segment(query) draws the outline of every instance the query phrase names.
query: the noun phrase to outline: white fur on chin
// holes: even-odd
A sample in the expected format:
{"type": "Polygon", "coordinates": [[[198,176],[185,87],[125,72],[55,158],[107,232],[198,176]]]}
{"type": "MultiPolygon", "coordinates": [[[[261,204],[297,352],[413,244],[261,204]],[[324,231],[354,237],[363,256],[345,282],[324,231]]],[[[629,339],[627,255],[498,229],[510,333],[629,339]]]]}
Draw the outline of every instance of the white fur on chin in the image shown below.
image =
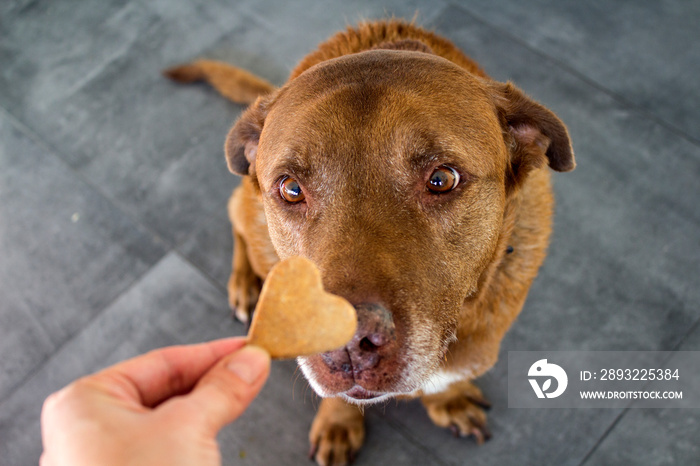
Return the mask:
{"type": "Polygon", "coordinates": [[[337,394],[331,394],[321,385],[314,378],[310,367],[305,358],[299,357],[301,358],[297,358],[297,362],[309,384],[316,393],[323,398],[332,397],[339,397],[349,404],[360,405],[364,406],[379,403],[400,395],[404,395],[407,393],[387,393],[375,398],[365,400],[352,398],[343,393],[337,394]]]}

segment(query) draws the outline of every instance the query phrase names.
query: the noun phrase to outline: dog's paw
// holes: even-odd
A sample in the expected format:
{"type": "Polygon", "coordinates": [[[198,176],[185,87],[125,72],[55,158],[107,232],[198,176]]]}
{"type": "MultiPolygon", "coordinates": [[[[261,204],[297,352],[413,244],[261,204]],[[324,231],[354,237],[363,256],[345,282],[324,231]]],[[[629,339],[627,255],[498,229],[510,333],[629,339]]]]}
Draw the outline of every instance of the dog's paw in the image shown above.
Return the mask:
{"type": "Polygon", "coordinates": [[[422,396],[421,400],[431,420],[438,426],[451,429],[454,435],[464,437],[473,436],[480,445],[491,438],[491,433],[486,424],[486,410],[490,408],[490,404],[483,396],[479,388],[469,382],[458,382],[453,384],[445,391],[440,393],[422,396]]]}
{"type": "Polygon", "coordinates": [[[261,279],[254,274],[252,270],[246,271],[234,270],[230,277],[227,288],[228,292],[229,305],[235,317],[240,321],[244,323],[249,324],[254,310],[257,303],[262,285],[261,279]]]}
{"type": "Polygon", "coordinates": [[[351,406],[336,398],[327,398],[323,400],[311,427],[309,437],[311,445],[309,455],[310,459],[315,460],[320,466],[339,465],[346,465],[352,463],[357,452],[364,442],[365,431],[363,413],[355,406],[351,406]]]}

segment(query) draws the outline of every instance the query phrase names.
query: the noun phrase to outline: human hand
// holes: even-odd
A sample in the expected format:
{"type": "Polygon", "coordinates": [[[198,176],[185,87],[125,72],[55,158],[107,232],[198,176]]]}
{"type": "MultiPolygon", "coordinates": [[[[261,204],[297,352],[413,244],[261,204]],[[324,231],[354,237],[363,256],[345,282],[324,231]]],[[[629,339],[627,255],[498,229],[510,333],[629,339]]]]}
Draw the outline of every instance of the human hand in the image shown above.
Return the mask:
{"type": "Polygon", "coordinates": [[[221,460],[216,437],[219,430],[240,415],[260,391],[269,374],[270,358],[264,350],[254,346],[246,346],[244,338],[231,338],[197,345],[172,347],[156,350],[78,380],[48,397],[44,404],[41,419],[44,450],[40,462],[41,466],[79,465],[221,465],[221,460]]]}

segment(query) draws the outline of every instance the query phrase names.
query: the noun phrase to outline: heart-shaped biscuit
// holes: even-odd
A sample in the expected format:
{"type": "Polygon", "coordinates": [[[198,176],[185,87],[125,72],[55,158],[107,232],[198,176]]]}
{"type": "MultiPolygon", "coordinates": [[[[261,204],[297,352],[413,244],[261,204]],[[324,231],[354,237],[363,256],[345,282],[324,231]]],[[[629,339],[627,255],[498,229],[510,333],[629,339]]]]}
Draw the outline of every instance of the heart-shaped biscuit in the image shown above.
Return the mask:
{"type": "Polygon", "coordinates": [[[357,316],[354,308],[349,302],[342,298],[324,291],[319,270],[310,260],[302,257],[291,257],[280,262],[272,269],[266,278],[253,317],[248,335],[248,342],[261,347],[268,351],[272,358],[282,359],[319,353],[339,348],[345,345],[354,336],[357,325],[357,316]]]}

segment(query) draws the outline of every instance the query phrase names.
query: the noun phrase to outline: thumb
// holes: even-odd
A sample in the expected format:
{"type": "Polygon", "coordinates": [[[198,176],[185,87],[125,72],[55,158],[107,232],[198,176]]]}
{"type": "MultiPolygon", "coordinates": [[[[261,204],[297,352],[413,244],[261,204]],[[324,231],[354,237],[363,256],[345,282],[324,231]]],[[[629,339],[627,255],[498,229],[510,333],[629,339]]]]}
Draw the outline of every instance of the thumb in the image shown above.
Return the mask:
{"type": "Polygon", "coordinates": [[[179,410],[184,408],[194,415],[193,423],[202,423],[202,427],[214,435],[227,424],[239,417],[260,391],[269,375],[270,365],[270,355],[264,350],[254,345],[247,345],[238,351],[224,358],[203,376],[189,395],[181,398],[171,407],[179,410]]]}

